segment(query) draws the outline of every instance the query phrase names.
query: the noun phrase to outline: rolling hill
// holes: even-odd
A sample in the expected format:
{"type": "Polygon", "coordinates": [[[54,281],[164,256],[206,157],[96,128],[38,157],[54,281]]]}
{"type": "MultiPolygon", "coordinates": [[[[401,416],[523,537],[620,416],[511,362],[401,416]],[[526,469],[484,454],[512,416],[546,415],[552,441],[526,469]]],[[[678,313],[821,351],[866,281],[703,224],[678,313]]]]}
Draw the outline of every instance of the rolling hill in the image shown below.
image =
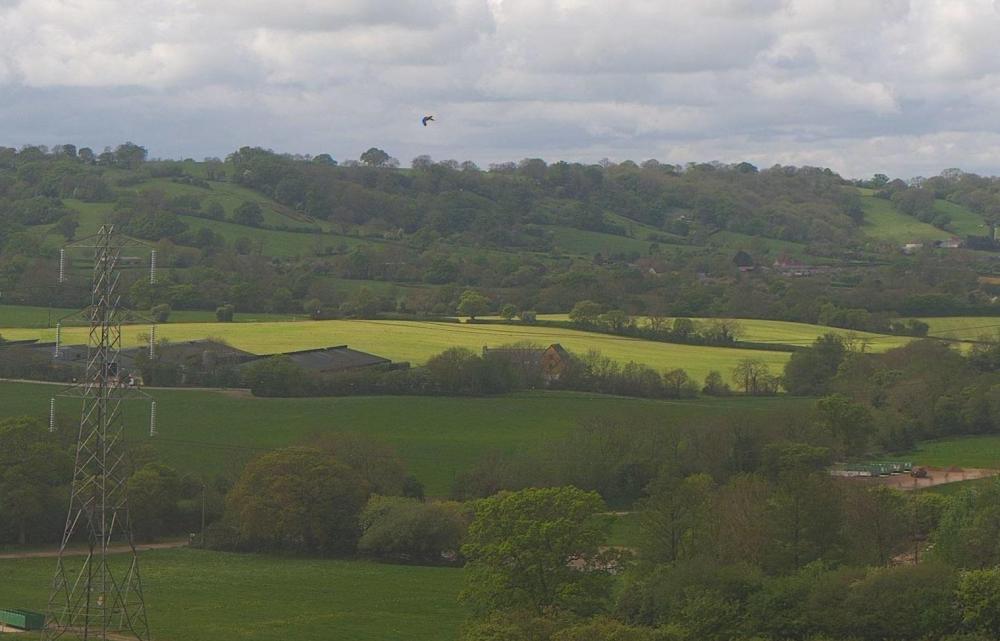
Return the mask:
{"type": "MultiPolygon", "coordinates": [[[[157,338],[178,341],[218,337],[235,347],[259,354],[270,354],[342,344],[400,361],[418,364],[451,347],[464,347],[477,351],[486,346],[497,346],[524,341],[542,344],[561,343],[566,349],[583,354],[593,348],[620,362],[636,361],[658,369],[682,368],[700,382],[712,370],[720,371],[726,377],[741,360],[752,358],[762,360],[778,374],[790,355],[783,352],[673,344],[566,329],[517,325],[474,325],[454,323],[368,320],[333,320],[297,323],[265,322],[229,324],[223,323],[168,323],[157,327],[157,338]]],[[[6,328],[2,335],[9,340],[30,339],[55,340],[55,330],[36,328],[6,328]]],[[[149,333],[149,326],[131,325],[122,329],[125,346],[138,346],[149,333]]],[[[70,344],[86,342],[87,330],[81,326],[63,329],[63,343],[70,344]]]]}

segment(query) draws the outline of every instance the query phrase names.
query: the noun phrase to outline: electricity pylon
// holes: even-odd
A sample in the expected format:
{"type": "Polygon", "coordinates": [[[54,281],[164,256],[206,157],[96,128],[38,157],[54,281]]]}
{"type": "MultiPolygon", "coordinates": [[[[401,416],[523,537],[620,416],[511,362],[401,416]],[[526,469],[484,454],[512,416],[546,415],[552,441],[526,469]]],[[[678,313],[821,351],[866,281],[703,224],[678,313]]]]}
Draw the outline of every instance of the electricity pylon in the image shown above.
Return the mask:
{"type": "Polygon", "coordinates": [[[65,639],[101,640],[150,639],[146,609],[128,508],[127,483],[130,472],[125,445],[123,402],[144,396],[121,370],[122,324],[125,316],[118,288],[123,247],[132,242],[115,233],[114,226],[102,226],[97,235],[73,245],[93,249],[92,303],[85,311],[90,323],[85,378],[63,394],[83,400],[70,502],[48,605],[48,621],[41,637],[46,640],[65,639]],[[82,545],[84,554],[75,557],[68,553],[70,545],[82,545]]]}

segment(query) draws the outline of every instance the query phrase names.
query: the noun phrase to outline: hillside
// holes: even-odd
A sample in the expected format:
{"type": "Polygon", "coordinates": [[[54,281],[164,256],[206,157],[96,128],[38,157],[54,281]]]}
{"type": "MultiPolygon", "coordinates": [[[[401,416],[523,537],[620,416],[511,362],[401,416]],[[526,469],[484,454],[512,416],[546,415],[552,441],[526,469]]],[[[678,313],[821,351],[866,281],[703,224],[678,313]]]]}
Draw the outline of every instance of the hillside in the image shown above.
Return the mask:
{"type": "MultiPolygon", "coordinates": [[[[344,344],[398,361],[420,364],[430,357],[452,347],[464,347],[478,352],[485,346],[497,346],[526,341],[543,345],[559,343],[569,350],[583,354],[592,349],[622,363],[633,361],[663,370],[682,368],[700,382],[713,369],[728,377],[738,362],[751,358],[766,362],[775,374],[779,372],[790,354],[781,352],[663,343],[569,329],[508,325],[474,325],[454,323],[362,320],[348,321],[336,320],[294,323],[252,322],[234,324],[212,323],[169,323],[157,327],[157,339],[183,341],[212,337],[221,338],[234,347],[261,354],[277,353],[344,344]]],[[[3,329],[3,337],[12,340],[39,338],[49,342],[55,339],[55,329],[3,329]]],[[[124,346],[139,346],[149,334],[149,326],[136,325],[123,328],[124,346]]],[[[88,329],[82,326],[63,329],[63,344],[86,343],[88,329]]]]}
{"type": "Polygon", "coordinates": [[[887,331],[887,318],[930,313],[973,314],[993,304],[991,289],[974,278],[994,271],[988,251],[996,250],[982,226],[992,182],[967,176],[927,180],[932,189],[894,182],[848,181],[826,169],[708,163],[677,166],[651,162],[591,165],[530,159],[481,168],[419,157],[408,170],[385,164],[290,156],[255,148],[238,149],[223,161],[151,161],[140,146],[127,144],[99,156],[33,147],[0,152],[0,302],[70,308],[86,303],[88,270],[81,255],[70,265],[70,281],[56,288],[57,248],[95,232],[105,221],[159,249],[160,284],[142,288],[138,271],[126,275],[127,303],[142,310],[164,302],[178,311],[213,311],[222,304],[233,304],[238,313],[294,315],[318,301],[326,317],[371,318],[388,312],[430,316],[454,315],[459,296],[466,288],[484,292],[496,309],[505,304],[542,313],[565,311],[582,299],[634,314],[747,317],[812,323],[821,322],[823,305],[875,314],[849,326],[856,330],[887,331]],[[955,235],[975,237],[976,252],[934,250],[934,261],[901,255],[903,243],[940,240],[955,235]]]}
{"type": "MultiPolygon", "coordinates": [[[[301,559],[260,555],[223,553],[184,549],[143,552],[141,556],[144,587],[149,604],[152,634],[166,641],[216,641],[220,639],[252,638],[258,641],[282,641],[291,638],[307,641],[327,641],[334,622],[342,638],[394,641],[453,641],[468,613],[456,600],[464,578],[460,569],[391,565],[360,561],[301,559]]],[[[44,559],[0,560],[0,594],[5,602],[40,611],[45,611],[54,560],[44,559]]],[[[10,635],[12,641],[27,635],[10,635]]],[[[72,558],[66,562],[76,569],[72,558]]]]}
{"type": "MultiPolygon", "coordinates": [[[[706,325],[723,320],[735,322],[739,329],[738,339],[745,342],[802,347],[810,345],[818,338],[826,334],[830,333],[864,342],[869,351],[881,352],[904,345],[914,339],[904,336],[895,336],[870,332],[849,330],[841,328],[812,324],[756,319],[725,319],[697,317],[689,319],[697,324],[706,325]]],[[[546,314],[538,316],[539,320],[548,320],[569,322],[569,314],[546,314]]],[[[649,322],[648,318],[639,318],[638,322],[640,326],[649,322]]],[[[674,318],[666,317],[663,321],[669,324],[673,322],[674,318]]]]}
{"type": "MultiPolygon", "coordinates": [[[[431,496],[448,495],[456,476],[492,452],[528,451],[549,439],[565,435],[586,420],[628,416],[630,421],[654,419],[663,425],[740,415],[759,415],[784,408],[809,408],[812,399],[772,398],[730,398],[681,401],[655,401],[570,393],[542,392],[486,398],[403,397],[363,397],[295,399],[263,399],[226,391],[147,390],[157,402],[159,436],[148,439],[148,407],[132,409],[129,438],[137,444],[150,444],[164,462],[184,472],[235,477],[246,462],[263,451],[284,446],[306,443],[326,433],[360,433],[391,444],[431,496]]],[[[51,396],[60,389],[58,385],[0,382],[0,404],[4,416],[46,416],[51,396]]],[[[80,410],[72,399],[59,399],[56,406],[63,425],[72,425],[80,410]]]]}

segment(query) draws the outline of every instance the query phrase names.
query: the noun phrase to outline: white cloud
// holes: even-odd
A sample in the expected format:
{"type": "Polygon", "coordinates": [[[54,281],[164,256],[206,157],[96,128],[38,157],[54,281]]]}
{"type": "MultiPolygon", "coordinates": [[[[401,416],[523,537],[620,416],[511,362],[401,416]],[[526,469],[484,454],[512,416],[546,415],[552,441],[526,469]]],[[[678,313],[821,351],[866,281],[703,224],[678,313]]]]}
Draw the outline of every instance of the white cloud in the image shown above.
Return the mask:
{"type": "Polygon", "coordinates": [[[946,165],[1000,174],[1000,126],[994,115],[1000,106],[1000,60],[993,53],[1000,15],[994,0],[692,0],[664,3],[659,0],[177,0],[0,0],[0,144],[76,142],[103,145],[133,138],[163,156],[223,155],[242,144],[260,144],[282,150],[353,157],[374,143],[405,160],[421,153],[486,162],[530,156],[587,160],[659,157],[666,161],[710,160],[823,164],[852,176],[879,170],[901,175],[934,173],[946,165]],[[438,113],[436,127],[420,127],[420,115],[438,113]]]}

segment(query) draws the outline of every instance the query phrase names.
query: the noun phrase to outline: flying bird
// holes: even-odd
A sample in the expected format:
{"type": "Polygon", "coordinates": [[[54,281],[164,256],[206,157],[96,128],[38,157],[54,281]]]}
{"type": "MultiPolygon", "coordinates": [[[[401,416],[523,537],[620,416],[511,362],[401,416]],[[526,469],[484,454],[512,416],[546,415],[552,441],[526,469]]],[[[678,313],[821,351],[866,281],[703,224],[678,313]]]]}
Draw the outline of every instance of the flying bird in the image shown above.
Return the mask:
{"type": "Polygon", "coordinates": [[[426,116],[425,116],[421,119],[422,125],[426,127],[429,121],[435,121],[434,116],[432,115],[428,115],[426,116]]]}

